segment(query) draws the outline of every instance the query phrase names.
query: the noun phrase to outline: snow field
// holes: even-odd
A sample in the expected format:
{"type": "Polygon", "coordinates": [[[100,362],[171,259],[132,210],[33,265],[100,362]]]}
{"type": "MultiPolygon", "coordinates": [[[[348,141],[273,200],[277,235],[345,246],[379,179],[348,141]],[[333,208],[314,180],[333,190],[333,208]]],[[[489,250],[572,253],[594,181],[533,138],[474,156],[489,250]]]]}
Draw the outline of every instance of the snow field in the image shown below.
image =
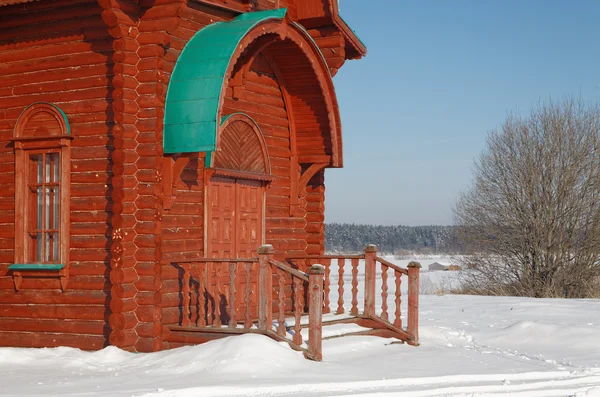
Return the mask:
{"type": "MultiPolygon", "coordinates": [[[[600,300],[570,300],[423,294],[421,298],[420,323],[421,346],[413,347],[387,339],[365,336],[345,337],[325,340],[323,344],[324,361],[319,363],[309,361],[286,345],[258,335],[244,335],[218,340],[202,345],[149,354],[132,354],[110,347],[97,352],[86,352],[69,348],[39,349],[0,348],[0,396],[125,396],[168,397],[301,396],[359,396],[363,397],[412,396],[553,396],[600,397],[600,300]]],[[[422,272],[422,278],[435,286],[456,279],[456,272],[422,272]]],[[[342,324],[335,327],[324,327],[324,335],[333,335],[356,330],[342,324]]],[[[344,300],[349,309],[348,293],[350,272],[346,272],[344,300]]],[[[332,308],[338,296],[332,295],[332,308]]]]}

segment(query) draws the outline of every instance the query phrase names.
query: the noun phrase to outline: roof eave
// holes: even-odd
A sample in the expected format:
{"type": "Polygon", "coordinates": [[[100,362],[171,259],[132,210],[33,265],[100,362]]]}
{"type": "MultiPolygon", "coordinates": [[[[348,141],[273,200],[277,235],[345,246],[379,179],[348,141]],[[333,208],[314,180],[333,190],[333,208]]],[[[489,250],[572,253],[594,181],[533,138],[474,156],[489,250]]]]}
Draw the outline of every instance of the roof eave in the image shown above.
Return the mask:
{"type": "Polygon", "coordinates": [[[334,24],[342,33],[354,51],[354,54],[346,52],[347,54],[346,59],[359,59],[367,55],[367,48],[366,46],[340,15],[337,0],[330,0],[332,20],[334,24]]]}

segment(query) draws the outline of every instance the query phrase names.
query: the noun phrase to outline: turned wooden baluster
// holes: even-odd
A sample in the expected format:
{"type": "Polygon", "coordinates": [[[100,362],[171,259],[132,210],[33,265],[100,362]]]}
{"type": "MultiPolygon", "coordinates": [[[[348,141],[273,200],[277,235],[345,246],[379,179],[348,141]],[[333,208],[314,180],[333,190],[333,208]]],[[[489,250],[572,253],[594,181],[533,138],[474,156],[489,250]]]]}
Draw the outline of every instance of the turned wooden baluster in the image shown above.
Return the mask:
{"type": "Polygon", "coordinates": [[[294,287],[294,297],[295,295],[294,310],[295,320],[293,342],[297,345],[302,345],[301,324],[301,317],[304,310],[303,296],[304,294],[303,284],[302,280],[296,277],[293,277],[294,287]]]}
{"type": "Polygon", "coordinates": [[[323,312],[325,314],[331,312],[330,305],[330,278],[331,268],[330,270],[331,259],[326,258],[322,260],[322,264],[325,269],[324,284],[324,289],[323,312]]]}
{"type": "Polygon", "coordinates": [[[190,324],[197,326],[199,317],[198,313],[199,307],[199,291],[195,288],[196,284],[196,280],[198,280],[198,275],[199,271],[198,267],[198,263],[191,263],[190,266],[190,324]]]}
{"type": "Polygon", "coordinates": [[[388,287],[387,283],[388,275],[387,276],[388,267],[381,263],[382,294],[381,292],[382,302],[382,312],[380,318],[387,322],[389,321],[388,311],[387,313],[388,307],[387,299],[388,297],[388,287]]]}
{"type": "Polygon", "coordinates": [[[395,319],[393,324],[395,327],[402,328],[401,311],[401,278],[402,274],[397,271],[394,272],[395,280],[395,319]]]}
{"type": "Polygon", "coordinates": [[[250,308],[251,278],[252,263],[248,262],[249,263],[245,263],[246,282],[244,294],[245,310],[245,315],[244,328],[248,329],[252,327],[251,313],[250,308]]]}
{"type": "Polygon", "coordinates": [[[343,279],[344,271],[345,259],[339,257],[338,262],[338,303],[337,314],[341,314],[344,313],[344,301],[343,297],[344,291],[344,277],[343,279]]]}
{"type": "Polygon", "coordinates": [[[190,326],[190,264],[186,263],[187,264],[182,264],[183,271],[182,288],[182,310],[183,308],[182,317],[182,326],[190,326]]]}
{"type": "Polygon", "coordinates": [[[207,299],[206,308],[207,312],[206,314],[207,322],[207,326],[211,326],[214,325],[215,317],[215,288],[214,271],[214,267],[212,262],[206,262],[206,301],[207,299]]]}
{"type": "Polygon", "coordinates": [[[205,281],[206,273],[206,264],[202,262],[199,266],[198,279],[199,286],[198,291],[198,296],[199,314],[198,325],[202,327],[207,325],[205,309],[205,305],[207,301],[206,298],[206,279],[205,281]]]}
{"type": "Polygon", "coordinates": [[[353,315],[358,315],[358,270],[359,258],[352,258],[351,262],[352,268],[352,305],[350,313],[353,315]]]}
{"type": "Polygon", "coordinates": [[[229,266],[230,277],[229,296],[229,327],[236,328],[236,298],[235,300],[236,293],[235,282],[237,263],[231,262],[229,266]]]}
{"type": "Polygon", "coordinates": [[[286,333],[285,320],[285,272],[281,269],[277,269],[278,285],[278,321],[277,334],[282,337],[284,337],[286,333]]]}
{"type": "Polygon", "coordinates": [[[221,271],[222,263],[214,263],[215,271],[216,291],[214,295],[215,309],[215,316],[216,316],[214,324],[217,328],[222,326],[221,311],[221,275],[222,277],[221,271]]]}

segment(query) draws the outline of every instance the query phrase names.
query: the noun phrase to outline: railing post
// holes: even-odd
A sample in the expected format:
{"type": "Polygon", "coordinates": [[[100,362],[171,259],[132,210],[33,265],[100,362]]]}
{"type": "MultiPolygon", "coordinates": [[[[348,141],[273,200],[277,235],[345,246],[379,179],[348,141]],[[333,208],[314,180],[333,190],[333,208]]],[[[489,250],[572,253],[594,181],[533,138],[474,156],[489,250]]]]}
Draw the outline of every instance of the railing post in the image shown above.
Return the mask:
{"type": "Polygon", "coordinates": [[[311,359],[318,361],[322,361],[322,321],[323,299],[323,288],[325,268],[322,265],[316,264],[309,268],[308,272],[309,278],[309,327],[308,348],[308,352],[311,359]]]}
{"type": "Polygon", "coordinates": [[[369,243],[364,249],[365,257],[365,281],[364,304],[364,315],[368,317],[375,317],[376,273],[376,266],[377,246],[369,243]]]}
{"type": "Polygon", "coordinates": [[[271,266],[269,263],[272,259],[275,251],[272,245],[269,244],[259,247],[257,251],[259,258],[258,294],[259,329],[263,331],[271,330],[272,324],[272,277],[271,266]]]}
{"type": "Polygon", "coordinates": [[[418,324],[419,322],[419,313],[418,309],[419,303],[419,284],[421,264],[413,261],[408,264],[408,306],[407,331],[411,338],[407,343],[414,346],[419,346],[418,324]]]}

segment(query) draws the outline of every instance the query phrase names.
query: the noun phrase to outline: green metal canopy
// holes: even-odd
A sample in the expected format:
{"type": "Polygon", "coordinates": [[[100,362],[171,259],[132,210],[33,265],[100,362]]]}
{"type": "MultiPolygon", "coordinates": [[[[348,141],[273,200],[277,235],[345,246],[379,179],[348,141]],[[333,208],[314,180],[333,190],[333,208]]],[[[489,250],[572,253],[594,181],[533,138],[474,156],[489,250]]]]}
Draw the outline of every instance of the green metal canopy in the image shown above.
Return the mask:
{"type": "Polygon", "coordinates": [[[237,47],[246,34],[259,24],[267,20],[284,18],[287,9],[282,9],[245,13],[228,22],[221,22],[210,25],[196,33],[186,45],[176,63],[168,88],[165,107],[163,145],[165,153],[207,152],[216,150],[216,138],[220,96],[228,66],[237,47]]]}

